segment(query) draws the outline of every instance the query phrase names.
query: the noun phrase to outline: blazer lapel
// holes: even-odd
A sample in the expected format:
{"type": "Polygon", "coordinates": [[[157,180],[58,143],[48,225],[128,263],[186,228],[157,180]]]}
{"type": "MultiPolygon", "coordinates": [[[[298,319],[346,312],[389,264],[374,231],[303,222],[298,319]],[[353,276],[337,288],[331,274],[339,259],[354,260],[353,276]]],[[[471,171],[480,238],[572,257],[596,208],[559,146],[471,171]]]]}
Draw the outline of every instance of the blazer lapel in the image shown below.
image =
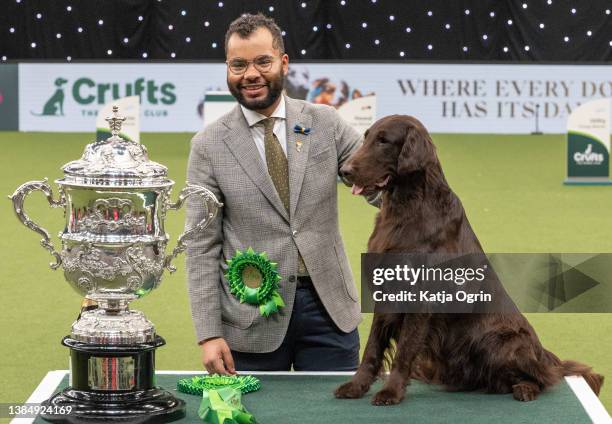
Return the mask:
{"type": "Polygon", "coordinates": [[[302,185],[309,152],[311,135],[299,134],[294,132],[295,125],[299,124],[306,128],[310,128],[312,119],[310,115],[303,113],[304,105],[286,96],[286,118],[287,150],[289,173],[290,195],[290,216],[294,216],[296,209],[302,185]]]}
{"type": "Polygon", "coordinates": [[[236,106],[229,120],[225,120],[224,124],[229,130],[224,139],[225,142],[245,172],[277,211],[289,222],[289,216],[281,201],[270,177],[253,140],[246,120],[239,106],[236,106]]]}

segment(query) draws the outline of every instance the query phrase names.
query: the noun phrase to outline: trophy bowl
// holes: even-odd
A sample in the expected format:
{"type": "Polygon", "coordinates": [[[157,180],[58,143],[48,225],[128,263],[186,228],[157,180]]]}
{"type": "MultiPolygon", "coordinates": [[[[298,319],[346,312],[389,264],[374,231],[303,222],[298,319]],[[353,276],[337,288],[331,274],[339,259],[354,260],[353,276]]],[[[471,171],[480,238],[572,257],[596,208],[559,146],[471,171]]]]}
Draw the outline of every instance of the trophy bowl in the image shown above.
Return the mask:
{"type": "MultiPolygon", "coordinates": [[[[188,183],[179,193],[176,203],[169,201],[174,182],[167,178],[167,167],[149,160],[145,145],[121,138],[118,133],[125,118],[120,117],[115,105],[112,117],[107,118],[112,136],[106,140],[88,144],[82,157],[63,166],[64,177],[55,181],[59,188],[59,197],[55,201],[52,188],[46,180],[26,182],[10,196],[17,217],[24,225],[42,236],[41,244],[56,260],[49,265],[53,269],[63,268],[65,278],[74,289],[97,307],[83,312],[73,324],[71,334],[61,342],[71,350],[71,386],[47,401],[54,406],[69,405],[74,406],[76,421],[103,420],[112,417],[129,421],[172,420],[184,415],[184,403],[168,392],[154,386],[154,351],[166,342],[156,334],[153,324],[140,312],[128,309],[130,302],[149,293],[160,284],[164,270],[174,272],[173,259],[186,249],[186,242],[209,226],[222,205],[207,188],[188,183]],[[61,251],[55,251],[48,231],[35,223],[25,212],[24,201],[34,191],[43,191],[51,207],[64,209],[64,229],[59,233],[61,251]],[[168,237],[164,228],[167,210],[179,210],[189,197],[200,198],[205,212],[202,220],[179,236],[173,250],[167,254],[168,237]]],[[[66,417],[42,416],[49,421],[72,421],[66,417]]]]}

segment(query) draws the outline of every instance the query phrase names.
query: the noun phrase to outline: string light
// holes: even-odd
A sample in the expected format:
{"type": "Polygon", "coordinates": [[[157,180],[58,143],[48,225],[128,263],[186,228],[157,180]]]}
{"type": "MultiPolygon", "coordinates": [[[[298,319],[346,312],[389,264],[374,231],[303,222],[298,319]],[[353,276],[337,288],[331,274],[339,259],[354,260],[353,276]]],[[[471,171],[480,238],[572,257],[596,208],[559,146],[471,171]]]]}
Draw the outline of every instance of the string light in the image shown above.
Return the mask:
{"type": "MultiPolygon", "coordinates": [[[[568,51],[569,56],[576,54],[574,49],[568,50],[566,45],[570,43],[578,48],[591,48],[592,52],[601,51],[601,45],[606,42],[600,38],[600,30],[597,36],[594,35],[594,31],[581,22],[583,28],[565,28],[565,34],[557,32],[562,26],[562,22],[563,15],[567,16],[568,11],[572,15],[577,15],[577,9],[580,5],[571,6],[571,4],[564,6],[560,2],[555,4],[556,7],[551,7],[546,15],[539,16],[551,16],[552,20],[547,24],[534,22],[536,26],[531,28],[539,28],[541,32],[539,36],[544,40],[544,36],[548,38],[547,45],[551,42],[556,42],[558,47],[557,52],[552,49],[547,49],[545,56],[542,60],[551,60],[546,57],[559,57],[559,52],[568,51]],[[592,43],[592,48],[588,44],[584,46],[584,43],[592,43]]],[[[475,49],[472,53],[473,57],[477,58],[484,54],[483,58],[495,59],[495,56],[490,54],[492,48],[499,52],[500,47],[504,53],[510,53],[509,44],[505,46],[498,40],[503,39],[508,40],[508,37],[516,43],[516,36],[510,28],[498,28],[494,31],[490,43],[488,33],[480,35],[480,44],[476,34],[467,37],[462,43],[455,47],[450,44],[439,41],[435,36],[418,42],[421,46],[425,45],[425,50],[410,56],[418,59],[420,57],[433,57],[445,59],[449,59],[465,57],[462,53],[471,52],[471,46],[475,49]],[[434,50],[434,43],[440,43],[434,56],[425,54],[434,50]]],[[[452,36],[452,32],[462,28],[463,22],[454,15],[445,13],[445,9],[436,8],[431,4],[422,7],[418,10],[413,11],[413,16],[419,16],[423,17],[424,14],[429,17],[435,16],[441,20],[432,23],[434,24],[428,26],[423,20],[414,22],[405,22],[416,27],[409,26],[389,26],[386,30],[384,27],[384,21],[393,22],[397,20],[400,25],[404,22],[404,15],[399,10],[387,9],[387,14],[383,10],[378,11],[378,19],[382,21],[384,34],[394,38],[403,27],[406,34],[424,34],[423,29],[429,28],[429,34],[432,27],[438,29],[438,32],[449,33],[441,37],[452,36]]],[[[372,23],[372,18],[367,17],[370,15],[364,15],[361,20],[356,20],[353,27],[360,25],[363,30],[369,31],[363,34],[369,34],[379,38],[364,37],[356,40],[347,39],[341,40],[344,44],[345,50],[349,50],[356,53],[360,57],[367,53],[361,48],[366,47],[371,49],[381,45],[382,41],[381,35],[373,32],[382,30],[372,23]]],[[[187,27],[187,25],[197,26],[203,24],[205,28],[211,27],[211,21],[207,20],[202,20],[204,16],[197,20],[177,19],[175,14],[174,19],[178,24],[166,24],[169,31],[177,31],[177,35],[182,34],[181,37],[172,37],[168,43],[168,49],[165,58],[176,58],[177,45],[182,37],[185,43],[193,43],[199,46],[203,43],[192,37],[184,35],[187,31],[191,32],[194,30],[187,27]]],[[[23,39],[16,37],[13,38],[13,43],[21,43],[22,49],[37,49],[41,52],[47,52],[47,43],[53,38],[64,41],[70,39],[72,35],[68,29],[70,34],[66,36],[61,32],[48,32],[53,29],[46,28],[46,32],[43,35],[45,41],[41,46],[31,40],[23,39]]],[[[117,45],[126,47],[130,42],[133,47],[138,48],[140,44],[141,34],[131,40],[127,37],[121,37],[115,40],[115,45],[107,45],[113,49],[106,49],[106,55],[113,55],[113,51],[117,51],[117,45]]],[[[475,11],[474,19],[487,14],[491,19],[499,18],[499,23],[503,23],[504,15],[497,15],[497,10],[493,10],[489,7],[483,8],[479,6],[475,11]]],[[[519,14],[510,16],[506,16],[506,24],[510,27],[516,23],[518,28],[530,24],[525,15],[519,14]]],[[[85,37],[93,37],[92,31],[90,26],[80,26],[76,28],[78,33],[83,35],[82,42],[91,44],[92,40],[85,37]]],[[[108,32],[113,30],[114,25],[114,21],[105,24],[103,15],[92,21],[100,27],[100,31],[108,32]]],[[[44,20],[49,22],[49,16],[32,8],[28,13],[31,21],[35,22],[44,20]]],[[[334,28],[331,22],[326,23],[320,21],[315,25],[311,24],[312,31],[317,33],[326,29],[330,31],[334,28]]],[[[526,40],[521,44],[517,44],[514,48],[514,53],[523,54],[523,58],[529,57],[522,52],[531,52],[531,46],[525,43],[531,42],[526,40]]],[[[397,49],[398,45],[394,50],[393,43],[401,43],[403,41],[397,37],[390,42],[385,38],[385,45],[390,49],[391,55],[393,51],[402,53],[401,57],[407,56],[406,51],[397,49]]],[[[297,4],[298,13],[305,14],[309,12],[301,10],[308,8],[313,5],[307,0],[300,0],[297,4]]],[[[587,11],[592,15],[605,15],[609,16],[612,12],[610,7],[587,11]]],[[[530,13],[525,10],[532,10],[530,0],[522,0],[516,4],[520,5],[519,10],[522,9],[526,11],[525,14],[530,13]]],[[[180,9],[178,8],[173,11],[180,16],[194,15],[194,11],[187,8],[180,9]]],[[[349,3],[349,0],[337,0],[341,6],[345,6],[348,10],[350,6],[357,7],[358,2],[349,3]]],[[[313,40],[309,40],[303,45],[304,49],[298,48],[298,54],[305,55],[313,40]]],[[[145,16],[143,15],[134,13],[130,19],[128,14],[128,20],[136,20],[139,22],[144,22],[145,16]]],[[[540,39],[536,42],[534,41],[534,51],[539,54],[545,52],[540,47],[540,39]]],[[[458,12],[471,17],[472,12],[470,8],[463,8],[463,10],[458,9],[458,12]]],[[[64,4],[66,14],[73,12],[74,6],[64,4]]],[[[275,12],[275,5],[269,5],[262,9],[271,12],[275,12]]],[[[219,39],[219,35],[211,31],[207,33],[210,38],[219,39]]],[[[10,34],[14,34],[17,32],[16,27],[12,26],[7,28],[10,34]]],[[[142,55],[143,59],[148,59],[148,53],[141,51],[135,55],[142,55]]],[[[217,1],[212,5],[216,4],[220,7],[224,7],[224,1],[217,1]]],[[[66,47],[61,43],[55,43],[53,48],[57,50],[58,46],[66,47]]],[[[213,49],[217,48],[217,43],[208,41],[213,49]]],[[[539,6],[534,2],[536,10],[533,11],[534,16],[530,17],[533,19],[539,6]]],[[[553,0],[546,0],[546,4],[553,5],[553,0]]],[[[45,28],[42,21],[36,28],[45,28]]],[[[371,4],[377,4],[379,0],[370,0],[371,4]]],[[[316,55],[314,47],[310,52],[311,55],[316,55]]],[[[77,14],[70,17],[71,19],[81,17],[77,14]]],[[[24,0],[14,0],[18,5],[24,0]]],[[[581,11],[580,19],[582,18],[586,11],[581,11]]],[[[104,55],[105,50],[102,49],[98,54],[104,55]]],[[[147,23],[153,18],[147,15],[147,23]]],[[[286,32],[282,30],[282,36],[287,37],[286,32]]],[[[377,50],[379,54],[383,54],[382,50],[377,50]]],[[[492,20],[491,23],[498,23],[498,21],[492,20]]],[[[210,18],[218,19],[213,16],[207,16],[210,18]]],[[[69,56],[62,56],[68,60],[69,56]]],[[[82,25],[85,23],[76,21],[82,25]]],[[[350,35],[351,26],[348,29],[350,35]]],[[[77,51],[71,53],[77,55],[77,51]]],[[[219,27],[214,30],[220,31],[219,27]]],[[[122,54],[127,51],[121,50],[122,54]]],[[[354,55],[351,55],[346,58],[350,58],[354,55]]],[[[302,17],[306,20],[306,15],[302,17]]],[[[606,48],[603,52],[608,52],[606,48]]],[[[384,53],[388,56],[388,51],[384,53]]],[[[163,0],[157,0],[158,3],[163,0]]],[[[282,25],[283,21],[278,23],[282,25]]],[[[193,54],[190,50],[190,55],[193,54]]]]}

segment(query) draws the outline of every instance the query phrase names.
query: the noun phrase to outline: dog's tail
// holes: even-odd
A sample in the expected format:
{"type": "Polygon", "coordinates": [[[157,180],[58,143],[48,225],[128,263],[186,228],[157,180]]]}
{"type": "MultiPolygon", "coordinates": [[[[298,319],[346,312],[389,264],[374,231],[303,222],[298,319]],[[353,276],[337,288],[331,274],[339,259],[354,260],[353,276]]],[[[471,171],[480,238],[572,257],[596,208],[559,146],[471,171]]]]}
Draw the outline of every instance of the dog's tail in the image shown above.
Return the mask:
{"type": "Polygon", "coordinates": [[[564,376],[568,376],[575,375],[582,376],[593,391],[597,395],[599,395],[605,377],[592,371],[592,368],[587,365],[574,361],[570,360],[566,360],[561,362],[562,368],[563,368],[564,376]]]}

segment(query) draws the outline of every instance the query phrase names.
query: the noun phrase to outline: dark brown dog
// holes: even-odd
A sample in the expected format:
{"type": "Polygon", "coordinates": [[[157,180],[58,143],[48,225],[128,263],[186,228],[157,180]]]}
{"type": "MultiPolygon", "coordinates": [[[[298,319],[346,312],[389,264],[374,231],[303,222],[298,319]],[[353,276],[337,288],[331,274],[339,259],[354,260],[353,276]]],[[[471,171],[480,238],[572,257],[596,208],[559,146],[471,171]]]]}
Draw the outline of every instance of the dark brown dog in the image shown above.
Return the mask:
{"type": "MultiPolygon", "coordinates": [[[[582,375],[597,395],[604,377],[592,372],[590,367],[573,361],[561,361],[555,355],[543,348],[533,328],[520,313],[502,314],[385,314],[375,313],[370,333],[360,367],[351,380],[336,389],[335,396],[339,398],[360,398],[367,392],[387,361],[392,367],[382,389],[373,396],[372,403],[376,405],[398,404],[403,398],[410,378],[446,386],[450,390],[478,390],[490,393],[513,393],[514,398],[521,401],[533,401],[541,391],[557,383],[566,375],[582,375]],[[385,353],[392,354],[390,347],[391,339],[396,343],[394,356],[385,361],[385,353]]],[[[475,253],[483,250],[468,221],[460,201],[447,184],[428,132],[418,120],[409,116],[393,115],[377,121],[365,134],[365,142],[341,168],[342,177],[353,185],[353,193],[367,195],[383,189],[381,210],[376,218],[374,230],[368,242],[368,251],[375,253],[392,252],[415,253],[475,253]]]]}

